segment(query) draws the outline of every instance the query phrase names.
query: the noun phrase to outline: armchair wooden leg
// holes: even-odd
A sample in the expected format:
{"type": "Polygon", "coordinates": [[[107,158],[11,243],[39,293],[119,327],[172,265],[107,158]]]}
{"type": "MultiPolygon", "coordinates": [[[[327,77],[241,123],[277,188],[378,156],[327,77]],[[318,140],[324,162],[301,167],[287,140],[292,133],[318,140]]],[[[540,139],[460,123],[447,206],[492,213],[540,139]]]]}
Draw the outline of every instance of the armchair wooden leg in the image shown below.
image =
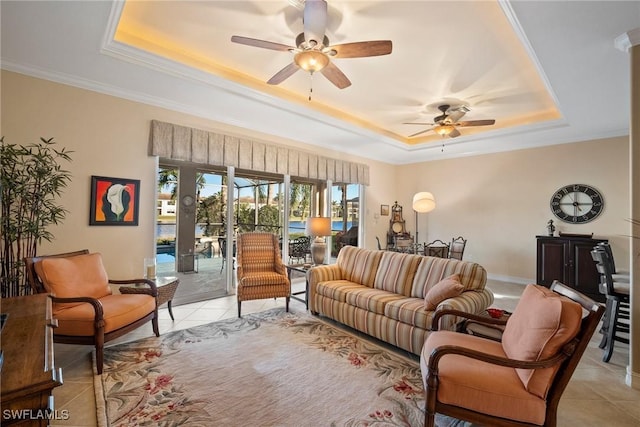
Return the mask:
{"type": "Polygon", "coordinates": [[[427,379],[427,383],[425,410],[425,427],[435,427],[435,418],[436,412],[435,410],[437,397],[438,383],[439,382],[437,377],[434,373],[430,372],[427,379]]]}
{"type": "Polygon", "coordinates": [[[158,323],[158,315],[157,308],[156,306],[155,314],[152,320],[152,323],[153,331],[156,337],[158,337],[160,336],[158,323]]]}
{"type": "Polygon", "coordinates": [[[238,317],[241,318],[241,301],[238,301],[238,317]]]}
{"type": "Polygon", "coordinates": [[[289,308],[290,298],[288,295],[286,298],[286,312],[289,312],[289,308]]]}
{"type": "Polygon", "coordinates": [[[103,371],[104,351],[104,321],[101,320],[96,322],[96,329],[94,338],[95,340],[96,364],[97,374],[101,375],[103,371]]]}
{"type": "Polygon", "coordinates": [[[95,347],[96,355],[96,363],[97,375],[101,375],[103,371],[104,353],[104,347],[102,346],[98,346],[98,344],[97,343],[95,347]]]}

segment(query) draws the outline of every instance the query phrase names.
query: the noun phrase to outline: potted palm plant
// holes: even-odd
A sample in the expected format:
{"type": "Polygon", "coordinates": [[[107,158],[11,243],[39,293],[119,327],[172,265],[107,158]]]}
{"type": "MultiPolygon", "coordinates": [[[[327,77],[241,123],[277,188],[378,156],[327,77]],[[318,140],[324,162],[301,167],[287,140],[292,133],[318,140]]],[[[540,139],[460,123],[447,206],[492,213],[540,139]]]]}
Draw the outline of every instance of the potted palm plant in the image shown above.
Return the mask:
{"type": "Polygon", "coordinates": [[[42,138],[38,143],[22,145],[4,143],[4,136],[0,141],[0,194],[1,206],[0,229],[0,290],[3,298],[30,294],[30,290],[26,284],[23,258],[36,256],[37,247],[43,240],[52,241],[53,235],[49,230],[50,226],[60,223],[68,212],[59,204],[58,200],[71,178],[70,172],[62,168],[61,163],[71,161],[70,151],[57,148],[53,138],[47,139],[42,138]]]}

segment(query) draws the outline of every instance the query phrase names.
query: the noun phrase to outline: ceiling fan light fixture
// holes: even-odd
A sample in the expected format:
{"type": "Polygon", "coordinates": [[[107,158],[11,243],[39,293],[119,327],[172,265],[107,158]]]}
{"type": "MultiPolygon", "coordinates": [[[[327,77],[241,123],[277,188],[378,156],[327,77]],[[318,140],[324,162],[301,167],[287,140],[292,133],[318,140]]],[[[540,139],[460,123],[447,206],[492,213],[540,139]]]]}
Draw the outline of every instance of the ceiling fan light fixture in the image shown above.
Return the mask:
{"type": "Polygon", "coordinates": [[[314,50],[307,50],[302,52],[298,53],[294,56],[294,62],[302,69],[308,72],[313,73],[321,70],[327,66],[329,62],[329,57],[320,51],[314,50]]]}
{"type": "Polygon", "coordinates": [[[452,133],[455,129],[454,125],[450,125],[444,124],[446,125],[438,125],[433,128],[434,131],[438,134],[442,136],[446,136],[452,133]]]}

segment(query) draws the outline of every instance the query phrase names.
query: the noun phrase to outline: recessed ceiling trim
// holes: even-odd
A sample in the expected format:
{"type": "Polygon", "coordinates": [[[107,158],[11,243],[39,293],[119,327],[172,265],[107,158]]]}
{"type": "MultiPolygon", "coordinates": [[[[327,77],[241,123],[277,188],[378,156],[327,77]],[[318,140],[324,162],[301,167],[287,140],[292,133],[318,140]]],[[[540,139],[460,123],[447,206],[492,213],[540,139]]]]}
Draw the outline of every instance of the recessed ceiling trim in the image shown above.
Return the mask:
{"type": "Polygon", "coordinates": [[[563,117],[566,115],[562,112],[559,101],[553,88],[545,72],[518,19],[509,1],[507,0],[497,0],[508,21],[511,25],[515,33],[532,62],[536,70],[555,106],[560,115],[563,117]]]}

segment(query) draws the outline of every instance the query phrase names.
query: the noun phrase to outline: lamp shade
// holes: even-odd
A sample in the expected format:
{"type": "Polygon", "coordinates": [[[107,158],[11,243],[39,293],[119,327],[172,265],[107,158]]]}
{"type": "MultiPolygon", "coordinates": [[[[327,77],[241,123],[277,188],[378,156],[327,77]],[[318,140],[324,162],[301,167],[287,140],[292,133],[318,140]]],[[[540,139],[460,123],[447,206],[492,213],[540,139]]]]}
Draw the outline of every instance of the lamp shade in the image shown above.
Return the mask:
{"type": "Polygon", "coordinates": [[[417,212],[424,213],[432,211],[436,205],[434,197],[431,192],[417,192],[413,197],[413,201],[412,205],[413,209],[417,212]]]}
{"type": "Polygon", "coordinates": [[[433,128],[434,131],[438,134],[442,136],[445,136],[451,134],[455,129],[455,127],[451,125],[446,124],[444,125],[438,125],[433,128]]]}
{"type": "Polygon", "coordinates": [[[331,219],[323,217],[309,217],[306,222],[306,227],[305,234],[309,236],[331,236],[331,219]]]}
{"type": "Polygon", "coordinates": [[[296,54],[294,57],[294,61],[298,66],[304,70],[312,73],[318,71],[322,70],[329,63],[329,59],[326,54],[320,51],[314,50],[307,50],[296,54]]]}

